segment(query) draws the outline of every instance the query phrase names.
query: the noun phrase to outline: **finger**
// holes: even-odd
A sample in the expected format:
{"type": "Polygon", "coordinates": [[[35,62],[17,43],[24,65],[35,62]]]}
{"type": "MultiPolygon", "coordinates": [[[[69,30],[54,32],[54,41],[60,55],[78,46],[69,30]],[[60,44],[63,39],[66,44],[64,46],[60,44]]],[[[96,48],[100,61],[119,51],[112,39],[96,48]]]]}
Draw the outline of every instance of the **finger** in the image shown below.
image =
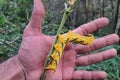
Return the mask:
{"type": "Polygon", "coordinates": [[[84,79],[87,80],[104,80],[107,76],[106,72],[102,71],[74,71],[73,74],[73,79],[78,80],[84,79]]]}
{"type": "Polygon", "coordinates": [[[80,57],[79,56],[76,60],[76,66],[85,66],[96,63],[109,59],[117,55],[117,51],[115,49],[111,49],[109,50],[103,51],[96,54],[92,54],[80,57]]]}
{"type": "Polygon", "coordinates": [[[109,22],[107,18],[101,18],[97,19],[93,21],[83,25],[72,31],[75,33],[83,35],[88,34],[94,31],[96,31],[96,30],[105,26],[108,25],[109,22]]]}
{"type": "Polygon", "coordinates": [[[75,45],[75,47],[74,47],[77,53],[82,53],[83,54],[87,52],[88,52],[99,49],[106,46],[113,44],[119,41],[119,39],[118,35],[114,34],[110,34],[112,35],[105,36],[101,38],[95,40],[92,45],[88,46],[81,45],[79,44],[75,45]]]}
{"type": "Polygon", "coordinates": [[[32,13],[31,19],[28,25],[32,28],[33,31],[34,29],[34,32],[41,32],[41,27],[44,17],[45,12],[44,7],[42,1],[43,0],[34,0],[33,12],[32,13]]]}

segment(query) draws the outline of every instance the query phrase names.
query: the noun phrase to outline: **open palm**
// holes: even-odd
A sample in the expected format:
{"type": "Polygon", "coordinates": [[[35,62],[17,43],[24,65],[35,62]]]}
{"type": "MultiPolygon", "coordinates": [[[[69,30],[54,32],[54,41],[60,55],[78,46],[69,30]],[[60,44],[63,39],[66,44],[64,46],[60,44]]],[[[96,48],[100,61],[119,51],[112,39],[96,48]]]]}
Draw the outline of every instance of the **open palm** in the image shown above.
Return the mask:
{"type": "MultiPolygon", "coordinates": [[[[46,74],[46,80],[67,80],[76,79],[74,80],[81,79],[91,80],[94,79],[98,79],[102,80],[102,79],[106,78],[107,74],[103,71],[76,71],[75,68],[77,66],[86,66],[95,63],[114,57],[116,54],[116,50],[114,49],[107,50],[99,53],[88,55],[83,56],[79,57],[76,57],[78,53],[82,54],[85,53],[110,45],[118,41],[119,39],[117,35],[116,34],[112,34],[95,40],[93,44],[89,46],[84,46],[79,44],[74,46],[70,43],[68,43],[64,50],[63,54],[58,65],[57,69],[55,73],[52,71],[47,71],[46,74]]],[[[39,80],[42,73],[44,64],[48,53],[49,53],[50,50],[54,40],[54,36],[48,36],[43,34],[41,30],[42,20],[43,22],[44,17],[44,13],[45,13],[43,5],[41,0],[34,0],[34,6],[31,19],[29,23],[26,27],[24,31],[23,38],[19,51],[17,56],[21,63],[23,67],[26,77],[27,80],[39,80]]],[[[88,23],[81,26],[74,30],[72,31],[77,34],[84,35],[92,32],[98,29],[103,27],[108,24],[108,20],[105,18],[100,18],[88,23]]]]}

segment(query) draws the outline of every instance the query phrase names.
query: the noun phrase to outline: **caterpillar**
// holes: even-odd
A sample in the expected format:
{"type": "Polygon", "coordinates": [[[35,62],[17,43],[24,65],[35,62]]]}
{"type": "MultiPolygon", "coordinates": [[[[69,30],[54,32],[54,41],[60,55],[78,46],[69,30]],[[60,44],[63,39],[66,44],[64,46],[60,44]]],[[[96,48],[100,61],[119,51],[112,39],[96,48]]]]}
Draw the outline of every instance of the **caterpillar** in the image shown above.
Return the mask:
{"type": "Polygon", "coordinates": [[[53,70],[55,72],[57,67],[57,63],[58,64],[60,59],[62,55],[62,53],[65,47],[68,42],[72,42],[79,43],[83,45],[88,45],[92,44],[92,43],[94,40],[94,36],[91,34],[90,34],[83,36],[73,33],[70,29],[68,32],[69,33],[64,34],[60,34],[58,35],[58,39],[55,45],[54,44],[54,49],[52,53],[50,58],[51,60],[47,66],[44,68],[47,70],[53,70]]]}

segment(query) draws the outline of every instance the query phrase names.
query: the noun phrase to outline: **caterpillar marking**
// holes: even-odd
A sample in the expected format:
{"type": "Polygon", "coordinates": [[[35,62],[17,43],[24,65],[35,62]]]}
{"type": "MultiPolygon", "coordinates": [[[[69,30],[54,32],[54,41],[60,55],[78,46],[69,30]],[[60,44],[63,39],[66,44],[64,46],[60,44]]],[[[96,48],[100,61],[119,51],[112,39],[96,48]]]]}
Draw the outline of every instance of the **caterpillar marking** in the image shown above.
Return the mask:
{"type": "Polygon", "coordinates": [[[55,45],[54,46],[54,50],[50,58],[51,58],[51,60],[49,64],[48,63],[47,67],[44,68],[47,70],[53,70],[55,73],[57,66],[57,65],[59,62],[62,55],[62,53],[65,47],[68,42],[72,42],[79,43],[83,45],[88,45],[92,44],[92,43],[94,40],[94,36],[91,34],[90,34],[83,36],[73,33],[70,29],[68,32],[68,33],[60,35],[62,34],[60,34],[58,35],[58,39],[55,45]]]}

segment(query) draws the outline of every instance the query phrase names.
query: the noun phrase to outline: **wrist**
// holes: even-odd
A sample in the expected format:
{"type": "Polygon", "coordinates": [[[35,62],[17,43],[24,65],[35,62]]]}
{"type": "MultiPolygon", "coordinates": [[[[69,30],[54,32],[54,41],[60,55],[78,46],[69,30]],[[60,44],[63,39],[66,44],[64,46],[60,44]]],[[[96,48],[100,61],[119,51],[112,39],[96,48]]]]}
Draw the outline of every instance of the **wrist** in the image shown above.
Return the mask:
{"type": "Polygon", "coordinates": [[[21,64],[20,63],[17,57],[18,56],[15,56],[11,58],[5,62],[1,64],[0,65],[0,79],[3,80],[25,80],[25,76],[24,71],[21,64]]]}

